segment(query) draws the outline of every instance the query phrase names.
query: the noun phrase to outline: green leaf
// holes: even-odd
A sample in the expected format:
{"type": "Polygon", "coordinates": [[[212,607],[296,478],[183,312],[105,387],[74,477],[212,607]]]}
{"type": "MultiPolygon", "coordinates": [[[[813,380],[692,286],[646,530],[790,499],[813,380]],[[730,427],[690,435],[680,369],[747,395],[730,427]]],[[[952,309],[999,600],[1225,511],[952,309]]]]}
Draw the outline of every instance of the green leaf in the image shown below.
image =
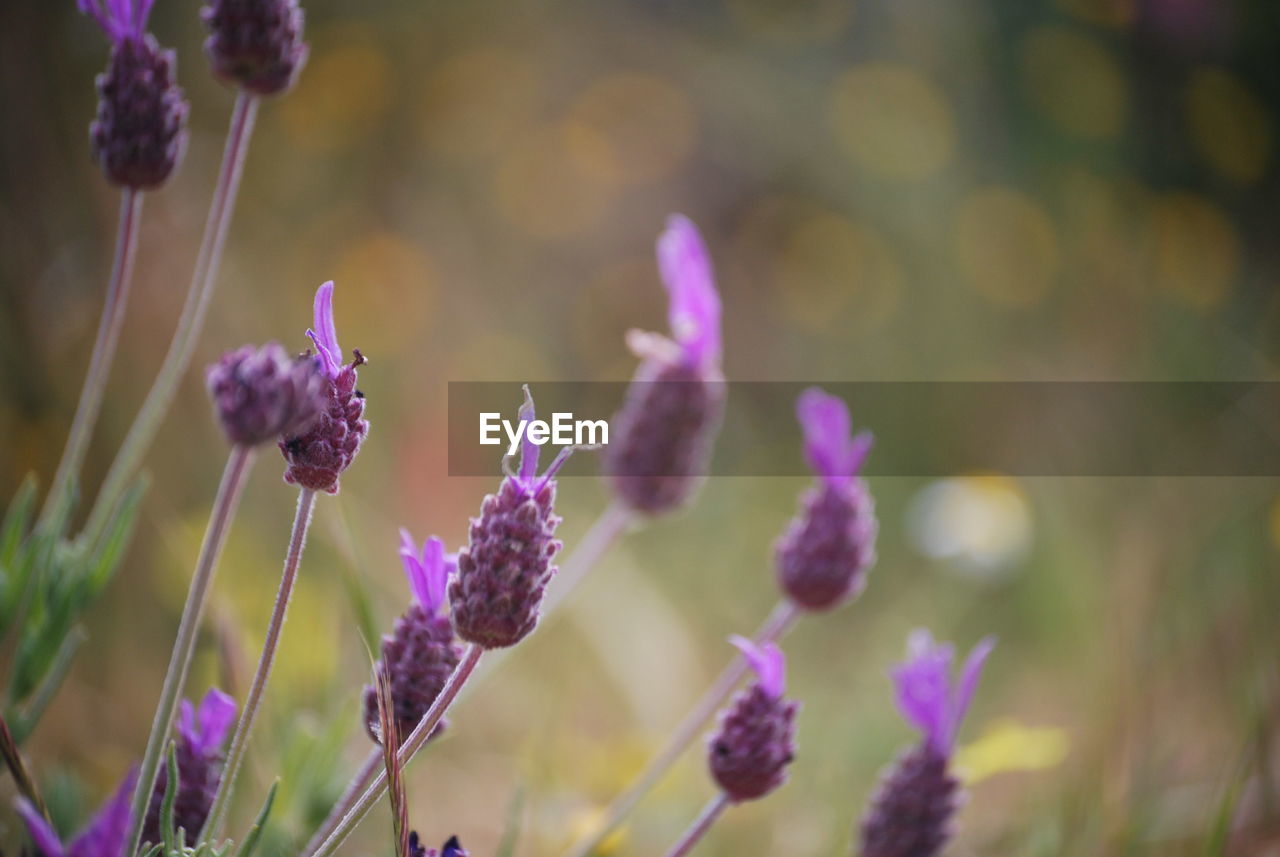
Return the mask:
{"type": "Polygon", "coordinates": [[[123,552],[127,546],[133,530],[140,501],[147,488],[146,476],[139,476],[123,497],[110,518],[101,541],[91,550],[80,596],[87,602],[98,595],[114,575],[123,552]]]}
{"type": "Polygon", "coordinates": [[[13,563],[16,553],[28,530],[33,511],[36,492],[36,477],[32,474],[28,474],[11,501],[0,529],[0,571],[7,570],[13,563]]]}
{"type": "Polygon", "coordinates": [[[256,849],[273,806],[279,782],[278,777],[270,787],[262,808],[253,825],[247,833],[235,854],[235,857],[251,857],[256,849]]]}
{"type": "Polygon", "coordinates": [[[167,758],[167,781],[164,796],[162,800],[159,823],[165,849],[170,854],[181,847],[185,846],[185,835],[180,841],[174,829],[174,809],[180,784],[176,748],[176,741],[171,740],[168,747],[167,758]]]}
{"type": "Polygon", "coordinates": [[[506,815],[506,821],[502,837],[495,852],[495,857],[512,857],[516,848],[521,830],[525,800],[525,787],[523,783],[517,785],[508,804],[506,815]]]}
{"type": "Polygon", "coordinates": [[[31,695],[30,701],[22,712],[15,718],[14,729],[14,740],[20,745],[30,735],[65,679],[75,654],[88,637],[87,633],[81,626],[75,626],[64,638],[50,666],[31,695]]]}

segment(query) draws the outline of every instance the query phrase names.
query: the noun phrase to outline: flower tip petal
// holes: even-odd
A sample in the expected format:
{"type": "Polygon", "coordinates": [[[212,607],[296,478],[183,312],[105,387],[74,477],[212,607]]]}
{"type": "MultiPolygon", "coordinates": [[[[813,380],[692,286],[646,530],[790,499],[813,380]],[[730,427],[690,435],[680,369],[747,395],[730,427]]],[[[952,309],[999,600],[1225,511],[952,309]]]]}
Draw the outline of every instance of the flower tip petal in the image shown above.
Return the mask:
{"type": "Polygon", "coordinates": [[[214,751],[220,749],[236,718],[237,704],[233,697],[216,687],[210,687],[200,704],[197,717],[203,749],[214,751]]]}
{"type": "Polygon", "coordinates": [[[720,335],[721,307],[708,251],[696,226],[685,215],[675,214],[668,218],[666,228],[659,238],[656,246],[660,275],[669,294],[669,324],[673,335],[683,348],[688,359],[701,365],[719,361],[721,348],[720,335]]]}
{"type": "Polygon", "coordinates": [[[37,850],[46,857],[63,857],[65,850],[58,836],[40,812],[26,798],[19,796],[14,799],[13,804],[15,810],[25,823],[31,838],[37,850]]]}
{"type": "Polygon", "coordinates": [[[739,649],[757,675],[760,684],[767,694],[775,698],[781,698],[785,683],[785,657],[777,645],[771,642],[761,646],[746,638],[739,635],[730,636],[730,642],[739,649]]]}

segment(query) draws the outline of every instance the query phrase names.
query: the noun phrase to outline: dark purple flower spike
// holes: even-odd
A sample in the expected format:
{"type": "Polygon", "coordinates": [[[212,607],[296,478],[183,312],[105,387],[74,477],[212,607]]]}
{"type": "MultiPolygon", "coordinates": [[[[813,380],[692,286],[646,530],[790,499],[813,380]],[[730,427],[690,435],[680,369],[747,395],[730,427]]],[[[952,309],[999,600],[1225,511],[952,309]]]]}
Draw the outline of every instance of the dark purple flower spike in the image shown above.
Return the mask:
{"type": "Polygon", "coordinates": [[[760,647],[745,638],[734,636],[732,641],[742,652],[756,673],[756,681],[739,694],[721,716],[718,730],[708,744],[708,762],[712,776],[729,800],[734,803],[763,797],[783,784],[787,779],[786,768],[794,756],[794,722],[799,703],[785,699],[785,659],[780,649],[772,642],[760,647]]]}
{"type": "Polygon", "coordinates": [[[805,455],[819,482],[801,498],[801,508],[775,546],[775,567],[780,586],[795,606],[808,610],[830,610],[858,594],[865,584],[866,572],[874,562],[877,525],[873,501],[863,481],[857,475],[873,443],[869,432],[851,436],[849,412],[843,401],[814,387],[801,394],[797,403],[797,416],[805,435],[805,455]]]}
{"type": "Polygon", "coordinates": [[[948,770],[958,730],[967,710],[985,662],[995,643],[991,637],[978,643],[965,661],[958,681],[952,682],[951,673],[955,650],[948,644],[936,644],[926,630],[917,630],[909,639],[907,660],[890,672],[895,683],[897,703],[904,718],[922,733],[921,744],[903,754],[882,777],[861,826],[861,857],[931,857],[938,854],[953,833],[953,821],[960,799],[960,785],[948,770]]]}
{"type": "MultiPolygon", "coordinates": [[[[389,681],[399,736],[406,738],[430,708],[459,661],[461,650],[455,642],[452,621],[440,611],[445,599],[447,581],[457,568],[456,554],[446,554],[444,543],[433,535],[418,551],[408,531],[402,528],[400,553],[414,602],[396,622],[391,634],[383,637],[380,661],[374,666],[375,680],[378,671],[385,671],[389,681]]],[[[364,721],[367,732],[376,743],[382,742],[376,685],[369,685],[364,690],[364,721]]],[[[446,727],[443,719],[432,734],[432,738],[446,727]]]]}
{"type": "Polygon", "coordinates": [[[322,369],[317,356],[292,357],[276,342],[260,347],[246,346],[226,354],[206,371],[206,384],[220,423],[229,441],[240,446],[254,446],[278,439],[282,435],[292,436],[308,430],[328,403],[328,376],[322,369]]]}
{"type": "Polygon", "coordinates": [[[91,152],[94,160],[113,184],[138,190],[157,188],[170,176],[185,150],[188,106],[175,79],[176,58],[172,50],[161,50],[155,39],[144,30],[154,0],[77,0],[78,8],[100,26],[113,45],[106,71],[96,79],[99,96],[97,115],[90,127],[91,152]]]}
{"type": "Polygon", "coordinates": [[[462,848],[457,836],[452,836],[448,839],[440,850],[426,848],[421,842],[419,836],[416,831],[411,831],[409,838],[409,848],[408,857],[468,857],[469,852],[462,848]]]}
{"type": "Polygon", "coordinates": [[[366,362],[360,350],[354,350],[351,362],[343,366],[333,315],[333,297],[334,285],[332,281],[319,286],[314,303],[315,328],[306,332],[318,351],[322,371],[327,380],[326,403],[319,416],[304,433],[282,436],[278,444],[288,466],[284,478],[286,482],[311,490],[337,494],[339,478],[355,458],[369,430],[369,422],[363,418],[366,400],[356,388],[358,367],[366,362]]]}
{"type": "Polygon", "coordinates": [[[93,818],[70,842],[64,845],[59,837],[38,810],[24,798],[15,799],[15,809],[22,818],[38,851],[45,857],[124,857],[125,842],[131,820],[131,800],[137,774],[135,769],[128,774],[112,796],[106,801],[93,818]]]}
{"type": "Polygon", "coordinates": [[[200,13],[209,34],[204,46],[215,75],[223,81],[257,95],[272,95],[281,93],[292,87],[308,55],[308,47],[303,41],[304,15],[296,0],[209,0],[200,13]]]}
{"type": "Polygon", "coordinates": [[[657,244],[659,269],[668,292],[671,340],[659,334],[631,331],[627,343],[642,360],[621,409],[611,421],[613,440],[603,451],[603,466],[615,493],[631,510],[652,515],[675,509],[690,497],[706,470],[723,409],[724,386],[721,371],[720,301],[706,248],[693,222],[680,215],[673,215],[657,244]]]}
{"type": "MultiPolygon", "coordinates": [[[[182,700],[176,724],[177,738],[176,749],[179,777],[174,809],[175,830],[183,829],[186,845],[194,846],[206,820],[219,783],[222,769],[224,744],[235,721],[237,706],[232,698],[216,688],[210,688],[197,709],[187,700],[182,700]]],[[[162,804],[168,785],[168,766],[160,769],[143,828],[143,841],[154,843],[164,842],[160,824],[162,804]]]]}
{"type": "MultiPolygon", "coordinates": [[[[553,535],[561,519],[554,513],[555,475],[573,449],[563,448],[545,472],[538,474],[539,448],[524,435],[519,471],[511,470],[508,458],[504,458],[505,476],[497,493],[484,497],[479,516],[470,521],[469,544],[458,554],[458,567],[448,591],[455,628],[460,639],[487,649],[512,646],[529,634],[536,626],[545,588],[557,569],[551,562],[562,545],[553,535]]],[[[535,419],[534,404],[527,386],[519,420],[525,424],[535,419]]]]}

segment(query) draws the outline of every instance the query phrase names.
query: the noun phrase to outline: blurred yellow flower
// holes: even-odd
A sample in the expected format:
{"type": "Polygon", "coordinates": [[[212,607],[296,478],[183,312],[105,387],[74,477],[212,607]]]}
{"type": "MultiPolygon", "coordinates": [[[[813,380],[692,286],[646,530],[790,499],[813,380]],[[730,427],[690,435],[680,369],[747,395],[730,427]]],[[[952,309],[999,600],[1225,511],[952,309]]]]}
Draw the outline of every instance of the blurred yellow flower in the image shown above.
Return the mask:
{"type": "Polygon", "coordinates": [[[1041,771],[1057,767],[1064,761],[1069,751],[1070,741],[1068,733],[1059,727],[1036,727],[1028,726],[1010,718],[1002,718],[992,722],[979,739],[959,747],[955,759],[956,769],[964,782],[973,784],[1000,773],[1041,771]]]}

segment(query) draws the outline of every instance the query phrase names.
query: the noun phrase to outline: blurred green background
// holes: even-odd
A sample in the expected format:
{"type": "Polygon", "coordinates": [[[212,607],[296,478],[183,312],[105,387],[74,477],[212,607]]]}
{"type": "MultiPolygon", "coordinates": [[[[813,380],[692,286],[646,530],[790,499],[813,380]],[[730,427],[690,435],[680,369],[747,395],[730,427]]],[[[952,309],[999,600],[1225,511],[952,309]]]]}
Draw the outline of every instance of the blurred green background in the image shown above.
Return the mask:
{"type": "MultiPolygon", "coordinates": [[[[361,378],[373,431],[338,498],[322,498],[238,813],[247,821],[276,771],[286,772],[267,852],[288,855],[369,748],[356,712],[368,665],[357,592],[367,592],[375,625],[387,629],[408,598],[396,554],[398,525],[459,545],[490,481],[446,477],[446,380],[623,380],[635,366],[621,339],[629,327],[661,329],[666,313],[651,248],[667,212],[685,211],[705,230],[725,302],[726,376],[741,380],[1088,380],[1275,379],[1280,347],[1277,228],[1280,14],[1270,0],[646,0],[458,2],[305,0],[312,57],[295,91],[263,107],[198,367],[228,347],[273,338],[302,349],[314,287],[334,278],[340,342],[370,356],[361,378]]],[[[959,474],[955,480],[876,479],[881,556],[864,597],[838,613],[803,622],[787,641],[793,692],[805,701],[791,783],[768,800],[731,811],[699,853],[791,857],[844,853],[878,771],[913,737],[894,712],[886,671],[918,624],[966,648],[987,632],[1001,639],[961,739],[971,790],[953,855],[1280,854],[1280,496],[1275,479],[1029,479],[959,474]]],[[[518,817],[520,857],[556,856],[631,777],[730,655],[725,636],[754,628],[776,600],[769,558],[804,480],[727,478],[711,481],[688,511],[626,538],[568,604],[453,713],[454,726],[409,778],[413,823],[431,843],[457,832],[474,854],[490,855],[518,817]]],[[[9,498],[26,472],[53,473],[87,362],[111,254],[117,199],[88,160],[86,133],[106,44],[70,0],[7,0],[0,8],[0,495],[9,498]]],[[[122,574],[89,617],[89,644],[27,750],[64,818],[93,806],[142,748],[225,449],[194,368],[148,460],[153,480],[122,574]]],[[[176,180],[146,201],[135,292],[86,478],[95,487],[159,366],[186,289],[233,97],[207,74],[195,0],[158,0],[151,28],[179,53],[179,77],[192,103],[189,150],[176,180]]],[[[227,548],[189,696],[215,681],[242,696],[274,594],[295,495],[270,449],[262,453],[227,548]]],[[[692,752],[609,846],[618,855],[662,853],[711,793],[700,752],[692,752]]],[[[596,479],[565,480],[559,501],[569,550],[608,500],[596,479]]],[[[390,817],[381,810],[344,852],[390,854],[390,817]]],[[[13,813],[2,813],[6,842],[17,843],[13,813]]]]}

